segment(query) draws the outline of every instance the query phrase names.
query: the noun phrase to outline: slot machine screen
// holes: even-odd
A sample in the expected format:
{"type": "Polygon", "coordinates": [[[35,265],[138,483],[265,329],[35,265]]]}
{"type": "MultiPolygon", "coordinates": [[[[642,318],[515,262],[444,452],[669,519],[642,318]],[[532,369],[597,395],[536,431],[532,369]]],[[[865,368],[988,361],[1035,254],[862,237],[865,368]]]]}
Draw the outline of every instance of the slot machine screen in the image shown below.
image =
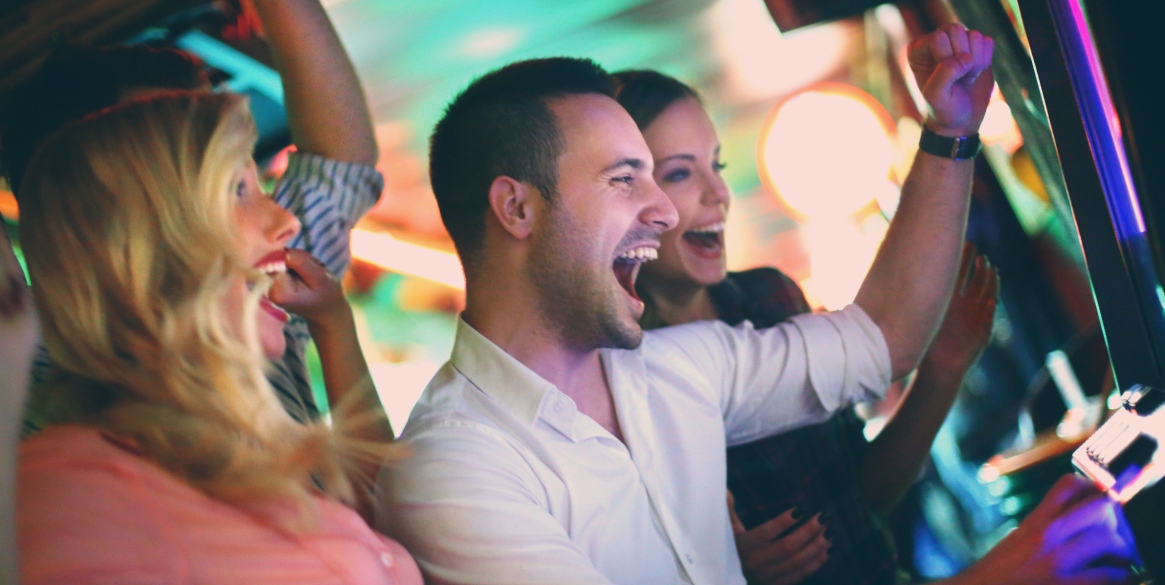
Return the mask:
{"type": "Polygon", "coordinates": [[[1075,0],[1018,0],[1019,11],[1035,67],[1088,271],[1117,387],[1124,390],[1119,409],[1072,455],[1075,466],[1122,506],[1147,571],[1158,578],[1165,576],[1165,481],[1165,451],[1160,444],[1165,438],[1165,318],[1165,294],[1159,277],[1165,228],[1154,205],[1153,179],[1158,172],[1151,163],[1162,150],[1143,139],[1163,132],[1160,115],[1146,117],[1139,105],[1152,95],[1139,87],[1147,73],[1130,60],[1144,58],[1144,49],[1129,50],[1131,43],[1148,44],[1161,54],[1165,40],[1145,28],[1152,19],[1124,3],[1075,0]]]}

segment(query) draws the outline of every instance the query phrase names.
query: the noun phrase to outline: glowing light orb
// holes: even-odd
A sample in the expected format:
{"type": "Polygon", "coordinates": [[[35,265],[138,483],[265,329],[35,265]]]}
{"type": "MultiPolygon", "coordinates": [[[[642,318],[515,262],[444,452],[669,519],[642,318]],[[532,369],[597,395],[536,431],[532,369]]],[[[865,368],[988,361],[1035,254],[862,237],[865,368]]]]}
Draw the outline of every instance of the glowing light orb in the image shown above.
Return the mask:
{"type": "Polygon", "coordinates": [[[987,146],[998,145],[1010,154],[1014,154],[1023,143],[1023,138],[1007,104],[996,85],[983,120],[980,130],[982,143],[987,146]]]}
{"type": "Polygon", "coordinates": [[[770,115],[762,129],[758,149],[758,166],[765,187],[793,218],[803,222],[812,218],[835,217],[853,215],[871,204],[889,179],[895,156],[893,121],[886,110],[870,95],[855,87],[837,83],[822,83],[796,94],[779,104],[770,115]]]}

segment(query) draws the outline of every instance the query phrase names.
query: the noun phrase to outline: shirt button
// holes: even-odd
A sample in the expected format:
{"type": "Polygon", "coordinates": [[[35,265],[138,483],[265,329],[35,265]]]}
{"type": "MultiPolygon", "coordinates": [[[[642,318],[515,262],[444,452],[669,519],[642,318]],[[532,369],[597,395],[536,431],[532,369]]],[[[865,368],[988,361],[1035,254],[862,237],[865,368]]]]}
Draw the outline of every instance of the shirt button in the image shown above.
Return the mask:
{"type": "Polygon", "coordinates": [[[393,563],[393,559],[390,553],[386,552],[382,552],[380,556],[380,560],[382,564],[386,567],[392,567],[393,563]]]}

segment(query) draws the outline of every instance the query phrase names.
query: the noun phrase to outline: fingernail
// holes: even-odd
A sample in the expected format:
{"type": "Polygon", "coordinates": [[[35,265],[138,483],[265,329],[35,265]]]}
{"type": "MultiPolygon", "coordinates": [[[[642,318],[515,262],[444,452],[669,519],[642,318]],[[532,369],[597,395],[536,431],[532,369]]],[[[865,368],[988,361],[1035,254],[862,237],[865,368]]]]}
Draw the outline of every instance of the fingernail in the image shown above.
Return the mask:
{"type": "Polygon", "coordinates": [[[823,525],[829,522],[830,518],[829,514],[823,511],[818,517],[818,522],[823,525]]]}
{"type": "Polygon", "coordinates": [[[831,528],[827,528],[824,533],[823,535],[824,537],[827,541],[831,541],[833,537],[834,533],[833,529],[831,528]]]}
{"type": "Polygon", "coordinates": [[[793,508],[791,514],[791,518],[794,520],[799,520],[805,515],[800,508],[793,508]]]}

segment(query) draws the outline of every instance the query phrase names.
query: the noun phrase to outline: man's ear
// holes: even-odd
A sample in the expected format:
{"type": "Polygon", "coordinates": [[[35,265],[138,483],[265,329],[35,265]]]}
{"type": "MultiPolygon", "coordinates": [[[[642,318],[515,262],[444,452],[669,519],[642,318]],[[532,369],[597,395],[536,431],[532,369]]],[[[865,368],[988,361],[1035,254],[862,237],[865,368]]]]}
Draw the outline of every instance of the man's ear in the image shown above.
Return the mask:
{"type": "Polygon", "coordinates": [[[525,239],[533,232],[533,215],[532,198],[538,196],[536,189],[508,176],[497,176],[491,184],[488,195],[491,211],[503,229],[518,239],[525,239]]]}

